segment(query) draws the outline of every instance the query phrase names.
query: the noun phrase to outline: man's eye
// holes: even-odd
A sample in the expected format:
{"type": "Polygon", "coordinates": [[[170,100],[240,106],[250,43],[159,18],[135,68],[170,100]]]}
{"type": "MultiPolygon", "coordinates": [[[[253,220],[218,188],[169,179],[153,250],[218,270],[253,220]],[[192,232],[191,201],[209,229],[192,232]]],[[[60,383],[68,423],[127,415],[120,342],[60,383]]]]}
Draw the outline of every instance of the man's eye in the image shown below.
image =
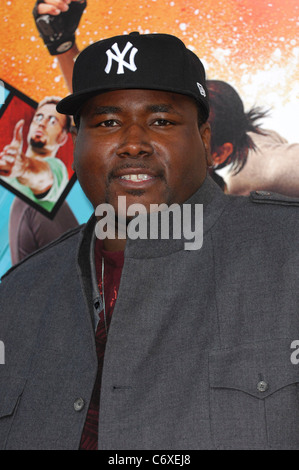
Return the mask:
{"type": "Polygon", "coordinates": [[[34,121],[36,122],[40,122],[42,121],[44,117],[43,114],[36,114],[34,117],[34,121]]]}
{"type": "Polygon", "coordinates": [[[111,120],[106,120],[99,123],[97,126],[104,127],[114,127],[118,125],[118,122],[116,120],[110,119],[111,120]]]}
{"type": "Polygon", "coordinates": [[[51,125],[55,125],[56,124],[58,120],[53,116],[51,116],[49,120],[49,124],[51,125]]]}
{"type": "Polygon", "coordinates": [[[168,120],[164,119],[157,119],[152,123],[156,126],[162,126],[160,127],[167,126],[168,126],[172,124],[173,123],[168,120]]]}

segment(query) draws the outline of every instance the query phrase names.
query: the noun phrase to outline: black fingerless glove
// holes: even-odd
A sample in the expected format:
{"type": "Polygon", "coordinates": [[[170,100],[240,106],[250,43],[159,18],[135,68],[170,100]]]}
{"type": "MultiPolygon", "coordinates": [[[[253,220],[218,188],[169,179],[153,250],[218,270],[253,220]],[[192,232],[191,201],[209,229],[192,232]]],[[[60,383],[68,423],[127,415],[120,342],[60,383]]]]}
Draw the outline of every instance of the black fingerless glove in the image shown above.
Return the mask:
{"type": "Polygon", "coordinates": [[[38,0],[35,5],[33,10],[33,14],[36,25],[40,35],[48,49],[51,55],[59,55],[69,50],[74,45],[75,39],[75,32],[79,24],[83,12],[86,6],[87,2],[84,0],[80,2],[70,2],[68,11],[59,13],[61,14],[55,16],[47,14],[41,15],[37,14],[37,7],[39,3],[43,3],[43,0],[38,0]]]}

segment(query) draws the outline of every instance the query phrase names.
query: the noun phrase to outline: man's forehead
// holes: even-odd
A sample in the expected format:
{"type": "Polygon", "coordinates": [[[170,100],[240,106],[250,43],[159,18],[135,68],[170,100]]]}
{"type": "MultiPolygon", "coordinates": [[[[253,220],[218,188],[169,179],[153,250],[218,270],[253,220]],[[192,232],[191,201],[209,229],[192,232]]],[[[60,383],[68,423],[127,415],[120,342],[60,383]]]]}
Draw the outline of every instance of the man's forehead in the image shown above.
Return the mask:
{"type": "Polygon", "coordinates": [[[185,95],[161,90],[135,89],[128,89],[124,90],[115,90],[102,93],[92,96],[83,106],[81,112],[89,114],[101,114],[118,113],[124,111],[125,108],[130,108],[134,111],[135,110],[141,109],[148,112],[157,113],[177,112],[183,107],[190,106],[197,107],[195,101],[191,98],[185,95]]]}
{"type": "Polygon", "coordinates": [[[63,116],[57,112],[56,109],[56,104],[54,103],[45,103],[37,107],[35,114],[37,114],[41,112],[49,114],[56,116],[63,116]]]}

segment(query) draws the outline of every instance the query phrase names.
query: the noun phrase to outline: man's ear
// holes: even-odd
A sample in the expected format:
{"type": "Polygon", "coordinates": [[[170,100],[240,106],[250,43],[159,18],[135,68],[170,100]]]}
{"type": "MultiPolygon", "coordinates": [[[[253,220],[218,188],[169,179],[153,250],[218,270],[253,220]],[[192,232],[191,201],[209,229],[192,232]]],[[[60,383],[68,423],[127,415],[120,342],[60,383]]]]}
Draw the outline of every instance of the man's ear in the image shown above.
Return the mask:
{"type": "Polygon", "coordinates": [[[78,132],[77,128],[74,124],[72,127],[71,125],[71,134],[74,146],[76,145],[76,140],[78,132]]]}
{"type": "Polygon", "coordinates": [[[213,165],[219,165],[225,162],[233,152],[234,148],[233,149],[233,144],[229,142],[227,142],[218,147],[216,151],[211,155],[213,163],[213,165]]]}
{"type": "Polygon", "coordinates": [[[208,167],[209,166],[213,166],[213,162],[211,156],[211,147],[210,143],[211,139],[211,129],[210,124],[207,122],[200,127],[200,132],[205,150],[205,154],[208,167]]]}
{"type": "Polygon", "coordinates": [[[59,145],[60,146],[64,146],[68,139],[68,133],[64,128],[60,134],[57,140],[57,141],[59,145]]]}
{"type": "MultiPolygon", "coordinates": [[[[71,134],[74,147],[75,147],[76,143],[77,136],[78,132],[77,128],[74,124],[72,127],[71,125],[71,131],[70,129],[71,134]]],[[[75,173],[76,172],[75,163],[73,159],[72,165],[72,169],[75,173]]]]}

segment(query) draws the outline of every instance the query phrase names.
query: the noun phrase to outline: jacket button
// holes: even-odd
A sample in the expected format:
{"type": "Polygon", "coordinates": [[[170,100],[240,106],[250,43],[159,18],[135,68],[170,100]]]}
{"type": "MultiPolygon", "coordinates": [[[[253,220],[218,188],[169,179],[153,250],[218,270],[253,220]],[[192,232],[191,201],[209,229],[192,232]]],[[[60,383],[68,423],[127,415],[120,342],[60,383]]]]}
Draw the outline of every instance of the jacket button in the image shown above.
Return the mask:
{"type": "Polygon", "coordinates": [[[268,385],[267,382],[263,381],[259,381],[261,382],[258,382],[257,386],[257,390],[260,392],[264,392],[268,389],[268,385]]]}
{"type": "Polygon", "coordinates": [[[80,397],[75,400],[73,405],[74,405],[75,412],[76,411],[81,411],[84,407],[85,403],[83,399],[83,398],[80,397]]]}

